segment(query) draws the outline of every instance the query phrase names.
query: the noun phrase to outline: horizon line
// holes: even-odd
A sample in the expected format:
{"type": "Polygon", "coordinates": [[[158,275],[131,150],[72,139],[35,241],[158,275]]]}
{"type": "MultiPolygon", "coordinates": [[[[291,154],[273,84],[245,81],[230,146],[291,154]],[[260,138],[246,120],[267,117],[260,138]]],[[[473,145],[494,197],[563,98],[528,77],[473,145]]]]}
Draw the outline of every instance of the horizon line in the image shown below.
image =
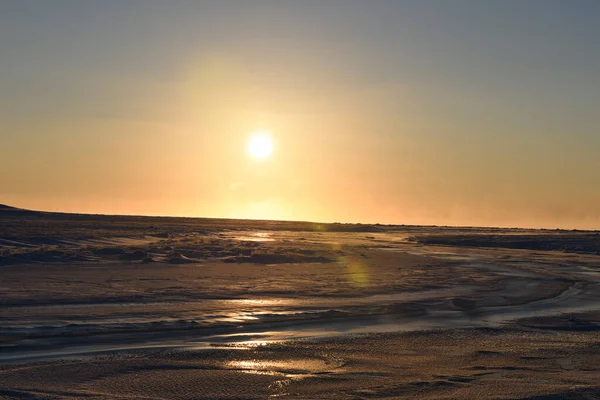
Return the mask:
{"type": "Polygon", "coordinates": [[[48,211],[29,209],[11,206],[0,203],[0,212],[7,209],[11,210],[36,213],[81,215],[112,217],[154,218],[171,218],[194,219],[211,219],[216,220],[239,221],[274,222],[302,223],[320,225],[320,224],[331,225],[339,224],[344,225],[356,225],[377,226],[396,227],[400,226],[407,227],[455,228],[466,229],[514,230],[535,231],[562,231],[591,232],[595,233],[600,232],[600,229],[559,228],[523,227],[472,225],[447,225],[425,224],[411,224],[371,222],[357,222],[339,221],[329,222],[304,220],[280,219],[245,218],[198,216],[157,215],[129,214],[112,214],[81,212],[55,211],[48,211]]]}

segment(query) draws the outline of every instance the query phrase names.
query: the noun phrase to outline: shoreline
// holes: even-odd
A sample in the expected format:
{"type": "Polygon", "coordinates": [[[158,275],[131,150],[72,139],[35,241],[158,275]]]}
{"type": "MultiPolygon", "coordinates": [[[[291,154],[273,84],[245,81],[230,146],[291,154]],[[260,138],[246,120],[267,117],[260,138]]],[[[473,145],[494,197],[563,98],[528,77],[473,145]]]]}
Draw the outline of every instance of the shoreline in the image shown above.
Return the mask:
{"type": "MultiPolygon", "coordinates": [[[[548,251],[422,244],[407,241],[405,233],[323,232],[247,230],[178,233],[155,239],[127,239],[117,231],[107,240],[92,241],[67,238],[54,248],[43,248],[32,242],[22,257],[40,259],[40,263],[1,265],[2,317],[0,324],[0,400],[27,398],[154,400],[159,399],[263,399],[283,396],[296,399],[490,399],[599,398],[600,346],[600,255],[548,251]]],[[[4,252],[19,252],[12,243],[4,252]]],[[[98,235],[92,228],[88,236],[98,235]]]]}

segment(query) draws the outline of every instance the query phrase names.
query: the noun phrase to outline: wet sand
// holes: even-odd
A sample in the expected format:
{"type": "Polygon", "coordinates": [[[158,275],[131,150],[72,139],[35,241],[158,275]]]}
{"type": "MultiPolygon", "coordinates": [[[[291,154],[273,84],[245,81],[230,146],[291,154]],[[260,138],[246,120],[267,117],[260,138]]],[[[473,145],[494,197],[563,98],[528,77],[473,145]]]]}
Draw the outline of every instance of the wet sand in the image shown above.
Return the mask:
{"type": "MultiPolygon", "coordinates": [[[[137,219],[128,223],[99,218],[91,225],[84,217],[27,214],[29,219],[20,225],[5,214],[0,234],[0,282],[2,313],[0,324],[0,398],[56,398],[223,399],[284,397],[297,398],[516,398],[600,398],[600,340],[600,257],[589,249],[589,234],[585,233],[586,247],[567,251],[504,248],[509,241],[503,237],[498,248],[492,246],[489,234],[483,247],[422,242],[413,235],[444,234],[444,228],[282,224],[239,221],[224,228],[216,221],[137,219]]],[[[522,235],[523,231],[493,231],[493,235],[522,235]]],[[[544,232],[526,233],[544,242],[544,232]]],[[[555,232],[548,243],[561,242],[555,232]]],[[[568,233],[568,244],[572,247],[573,233],[568,233]]]]}
{"type": "Polygon", "coordinates": [[[483,328],[340,337],[322,340],[237,343],[228,348],[201,349],[183,348],[144,349],[114,352],[64,359],[60,361],[5,365],[1,367],[2,387],[0,394],[4,398],[57,398],[214,399],[258,399],[275,397],[336,399],[405,398],[455,399],[460,398],[531,399],[598,398],[600,391],[598,380],[600,365],[599,332],[538,330],[509,328],[497,329],[483,328]]]}

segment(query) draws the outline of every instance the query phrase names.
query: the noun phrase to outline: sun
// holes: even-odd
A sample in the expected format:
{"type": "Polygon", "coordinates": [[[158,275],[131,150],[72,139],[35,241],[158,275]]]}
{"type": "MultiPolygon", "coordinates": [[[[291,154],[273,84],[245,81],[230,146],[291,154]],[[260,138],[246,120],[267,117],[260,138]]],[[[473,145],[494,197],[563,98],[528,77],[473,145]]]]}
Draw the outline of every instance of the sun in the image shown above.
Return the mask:
{"type": "Polygon", "coordinates": [[[248,153],[253,159],[261,161],[269,158],[273,151],[273,141],[270,134],[264,131],[258,131],[251,134],[248,144],[247,149],[248,153]]]}

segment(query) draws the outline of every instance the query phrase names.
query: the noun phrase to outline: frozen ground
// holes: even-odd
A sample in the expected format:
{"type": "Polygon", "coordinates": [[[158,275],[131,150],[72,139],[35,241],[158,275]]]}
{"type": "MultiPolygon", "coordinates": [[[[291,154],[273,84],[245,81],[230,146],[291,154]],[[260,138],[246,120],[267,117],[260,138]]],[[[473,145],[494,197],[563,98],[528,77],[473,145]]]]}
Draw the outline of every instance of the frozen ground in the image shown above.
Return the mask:
{"type": "Polygon", "coordinates": [[[212,220],[87,216],[28,212],[6,208],[0,211],[0,398],[265,398],[273,395],[300,398],[600,398],[597,378],[600,374],[600,263],[596,232],[569,232],[212,220]]]}

